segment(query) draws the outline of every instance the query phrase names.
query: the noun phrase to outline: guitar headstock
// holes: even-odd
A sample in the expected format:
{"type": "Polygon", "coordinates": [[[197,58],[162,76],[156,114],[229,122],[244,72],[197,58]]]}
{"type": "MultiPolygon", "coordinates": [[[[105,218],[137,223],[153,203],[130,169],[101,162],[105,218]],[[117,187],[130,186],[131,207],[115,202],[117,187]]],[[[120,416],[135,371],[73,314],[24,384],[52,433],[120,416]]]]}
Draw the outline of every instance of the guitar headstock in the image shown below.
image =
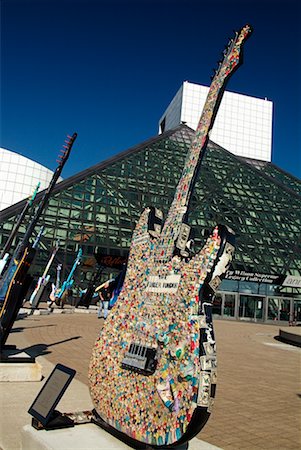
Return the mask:
{"type": "Polygon", "coordinates": [[[39,181],[34,191],[31,196],[30,196],[28,200],[29,206],[31,206],[35,198],[40,187],[40,183],[39,181]]]}
{"type": "Polygon", "coordinates": [[[247,24],[240,31],[236,32],[234,38],[230,39],[229,43],[223,52],[223,60],[221,60],[213,78],[213,80],[217,78],[221,79],[221,83],[226,79],[242,64],[243,60],[243,48],[245,41],[249,38],[253,31],[252,27],[247,24]]]}
{"type": "Polygon", "coordinates": [[[67,139],[65,139],[63,147],[60,152],[61,152],[58,156],[57,162],[59,163],[59,166],[63,166],[67,160],[69,156],[72,146],[77,136],[77,133],[75,133],[71,136],[67,135],[67,139]]]}

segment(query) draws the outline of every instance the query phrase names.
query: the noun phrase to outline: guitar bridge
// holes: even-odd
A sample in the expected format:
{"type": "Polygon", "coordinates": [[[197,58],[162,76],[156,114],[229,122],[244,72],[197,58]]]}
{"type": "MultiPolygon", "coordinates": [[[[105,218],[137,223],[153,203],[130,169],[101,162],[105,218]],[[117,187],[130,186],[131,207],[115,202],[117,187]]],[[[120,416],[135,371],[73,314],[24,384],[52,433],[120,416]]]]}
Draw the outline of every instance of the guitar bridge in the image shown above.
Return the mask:
{"type": "Polygon", "coordinates": [[[156,353],[156,349],[151,347],[144,346],[136,343],[131,343],[128,351],[126,352],[121,364],[122,369],[130,370],[145,375],[150,375],[154,373],[156,369],[157,364],[156,353]]]}

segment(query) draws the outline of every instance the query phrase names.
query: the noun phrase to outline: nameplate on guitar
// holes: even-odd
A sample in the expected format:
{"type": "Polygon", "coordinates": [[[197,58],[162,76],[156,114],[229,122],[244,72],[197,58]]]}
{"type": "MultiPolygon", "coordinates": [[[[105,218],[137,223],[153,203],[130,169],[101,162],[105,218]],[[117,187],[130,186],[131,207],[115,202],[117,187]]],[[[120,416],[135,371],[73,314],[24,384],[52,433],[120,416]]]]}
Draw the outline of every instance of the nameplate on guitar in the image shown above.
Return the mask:
{"type": "Polygon", "coordinates": [[[162,293],[176,293],[178,288],[181,276],[182,275],[176,275],[172,274],[164,277],[154,276],[150,276],[148,281],[148,285],[146,289],[147,292],[162,293]]]}

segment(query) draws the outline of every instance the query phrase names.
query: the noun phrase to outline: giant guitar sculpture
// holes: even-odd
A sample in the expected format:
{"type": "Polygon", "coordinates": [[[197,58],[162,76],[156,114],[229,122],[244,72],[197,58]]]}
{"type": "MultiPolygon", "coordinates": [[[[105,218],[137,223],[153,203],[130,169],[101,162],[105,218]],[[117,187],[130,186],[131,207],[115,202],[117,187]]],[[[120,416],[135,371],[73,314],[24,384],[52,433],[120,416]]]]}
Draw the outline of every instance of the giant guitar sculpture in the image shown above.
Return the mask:
{"type": "Polygon", "coordinates": [[[196,179],[198,170],[206,148],[212,126],[229,76],[241,65],[243,44],[252,32],[251,27],[247,25],[237,33],[224,52],[224,57],[213,79],[195,136],[187,156],[183,172],[162,230],[158,226],[163,217],[160,211],[150,207],[143,212],[133,234],[127,271],[123,287],[116,305],[107,319],[93,349],[89,372],[91,395],[99,424],[137,448],[158,447],[168,445],[174,446],[187,441],[197,434],[208,420],[212,407],[216,384],[216,349],[211,314],[213,296],[232,258],[234,250],[234,233],[224,225],[216,227],[200,252],[194,255],[189,254],[189,227],[187,223],[189,202],[196,179]]]}

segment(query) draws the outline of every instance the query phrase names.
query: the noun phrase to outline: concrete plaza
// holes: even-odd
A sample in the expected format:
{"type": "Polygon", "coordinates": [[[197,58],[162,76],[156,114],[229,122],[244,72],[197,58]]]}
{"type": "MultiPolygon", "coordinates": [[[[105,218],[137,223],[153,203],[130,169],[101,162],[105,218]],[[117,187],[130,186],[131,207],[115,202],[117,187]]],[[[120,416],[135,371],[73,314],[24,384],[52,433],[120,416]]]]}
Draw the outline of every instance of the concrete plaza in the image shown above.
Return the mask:
{"type": "MultiPolygon", "coordinates": [[[[215,320],[215,330],[218,349],[218,388],[213,413],[198,438],[223,449],[239,450],[299,450],[301,446],[301,398],[300,375],[301,349],[278,341],[279,324],[272,325],[242,322],[215,320]]],[[[103,322],[95,313],[87,314],[64,310],[64,314],[37,315],[25,316],[16,321],[8,342],[36,357],[42,368],[43,377],[47,377],[56,363],[61,363],[73,368],[77,371],[75,378],[58,406],[61,412],[90,409],[92,405],[89,395],[88,367],[92,348],[103,322]]],[[[0,446],[4,450],[20,449],[20,431],[24,425],[29,424],[31,418],[26,411],[43,385],[42,382],[0,382],[0,400],[1,404],[0,423],[0,446]]]]}

